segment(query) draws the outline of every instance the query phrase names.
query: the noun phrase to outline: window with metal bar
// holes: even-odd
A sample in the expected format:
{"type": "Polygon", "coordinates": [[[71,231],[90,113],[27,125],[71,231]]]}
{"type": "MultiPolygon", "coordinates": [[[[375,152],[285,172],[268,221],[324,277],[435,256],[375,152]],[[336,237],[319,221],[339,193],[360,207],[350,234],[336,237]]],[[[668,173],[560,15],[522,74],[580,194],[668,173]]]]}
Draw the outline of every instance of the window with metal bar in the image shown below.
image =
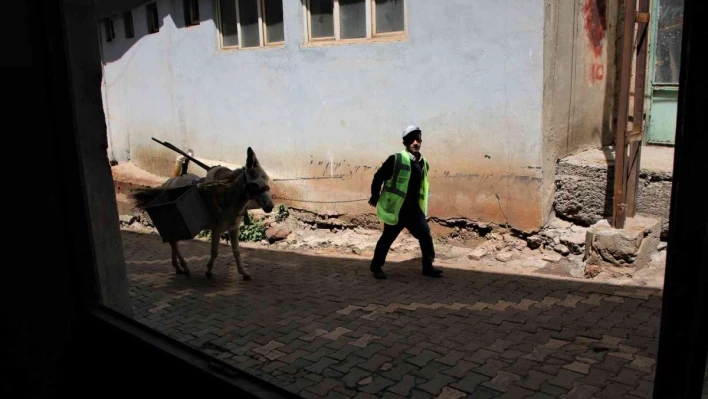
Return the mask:
{"type": "Polygon", "coordinates": [[[146,6],[146,12],[148,28],[148,33],[154,33],[159,32],[160,26],[159,21],[159,17],[156,3],[151,3],[146,6]]]}
{"type": "Polygon", "coordinates": [[[242,49],[264,47],[284,44],[284,36],[283,5],[282,0],[219,0],[218,7],[220,34],[220,47],[224,49],[238,48],[242,49]]]}
{"type": "Polygon", "coordinates": [[[185,26],[191,26],[200,24],[199,11],[199,0],[183,0],[184,18],[185,22],[185,26]]]}
{"type": "Polygon", "coordinates": [[[115,33],[113,20],[107,17],[104,21],[104,27],[106,39],[107,42],[112,42],[115,38],[115,33]]]}
{"type": "Polygon", "coordinates": [[[329,41],[344,42],[356,42],[379,38],[392,37],[405,37],[406,31],[404,0],[307,0],[304,4],[304,13],[307,27],[306,38],[307,42],[325,42],[329,41]]]}
{"type": "Polygon", "coordinates": [[[126,39],[127,38],[133,38],[134,36],[134,28],[133,23],[132,12],[128,11],[123,13],[124,30],[126,39]]]}

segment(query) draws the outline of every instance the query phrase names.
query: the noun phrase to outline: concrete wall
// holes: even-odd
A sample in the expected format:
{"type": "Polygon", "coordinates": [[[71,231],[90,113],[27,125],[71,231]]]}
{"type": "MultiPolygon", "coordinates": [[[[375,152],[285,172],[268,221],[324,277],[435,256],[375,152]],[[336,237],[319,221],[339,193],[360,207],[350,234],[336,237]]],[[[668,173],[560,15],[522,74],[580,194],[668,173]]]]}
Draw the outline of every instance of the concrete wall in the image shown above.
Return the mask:
{"type": "MultiPolygon", "coordinates": [[[[559,161],[556,174],[555,211],[558,217],[582,225],[589,226],[601,220],[612,216],[615,152],[613,148],[605,147],[601,149],[593,149],[569,156],[559,161]]],[[[638,183],[637,213],[646,216],[661,219],[661,238],[667,240],[673,169],[673,149],[659,146],[644,146],[642,150],[642,159],[638,183]]]]}
{"type": "MultiPolygon", "coordinates": [[[[407,0],[408,37],[405,41],[324,46],[304,46],[303,8],[299,1],[284,0],[285,48],[220,51],[212,1],[200,1],[201,25],[184,28],[181,0],[158,0],[158,9],[162,25],[159,33],[147,35],[144,6],[133,9],[135,39],[125,39],[120,15],[115,18],[116,41],[102,42],[106,106],[113,156],[119,161],[129,160],[152,173],[168,174],[176,154],[149,140],[151,136],[193,149],[198,156],[239,164],[245,160],[246,147],[251,146],[273,178],[297,179],[274,184],[274,192],[289,198],[326,201],[368,198],[372,174],[388,155],[401,149],[400,131],[408,124],[417,124],[423,128],[423,152],[431,164],[432,201],[429,216],[444,218],[459,217],[511,225],[529,231],[541,226],[544,209],[540,187],[544,173],[542,166],[542,137],[544,37],[544,3],[540,0],[407,0]]],[[[365,202],[338,205],[294,203],[301,207],[325,213],[373,212],[365,202]]]]}
{"type": "Polygon", "coordinates": [[[543,189],[544,215],[548,216],[552,210],[554,195],[554,173],[557,160],[580,151],[612,143],[615,119],[616,86],[619,82],[617,44],[618,0],[545,0],[544,64],[544,107],[543,122],[544,140],[543,157],[544,179],[543,189]]]}

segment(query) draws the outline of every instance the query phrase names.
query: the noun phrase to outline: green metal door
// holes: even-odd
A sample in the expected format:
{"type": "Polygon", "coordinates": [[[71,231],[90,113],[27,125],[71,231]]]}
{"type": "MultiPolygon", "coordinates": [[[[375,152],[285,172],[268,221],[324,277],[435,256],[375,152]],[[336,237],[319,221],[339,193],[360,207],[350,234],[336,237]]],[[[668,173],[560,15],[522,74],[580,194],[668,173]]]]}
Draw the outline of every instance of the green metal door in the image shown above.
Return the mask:
{"type": "Polygon", "coordinates": [[[679,78],[684,0],[652,0],[652,9],[650,51],[649,69],[647,89],[648,103],[648,115],[647,142],[653,144],[674,145],[675,136],[678,96],[678,82],[679,78]]]}

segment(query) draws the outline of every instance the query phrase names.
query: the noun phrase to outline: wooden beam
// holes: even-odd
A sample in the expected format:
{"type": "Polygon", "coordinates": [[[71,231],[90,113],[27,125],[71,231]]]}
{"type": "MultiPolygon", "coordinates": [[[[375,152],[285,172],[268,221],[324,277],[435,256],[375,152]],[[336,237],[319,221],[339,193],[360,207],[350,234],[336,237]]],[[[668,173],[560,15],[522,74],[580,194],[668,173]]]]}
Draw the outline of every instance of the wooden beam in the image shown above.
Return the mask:
{"type": "MultiPolygon", "coordinates": [[[[642,140],[645,130],[644,106],[646,81],[647,51],[647,47],[649,35],[649,19],[637,18],[636,55],[634,102],[632,135],[628,136],[629,150],[626,201],[626,215],[633,218],[637,212],[638,183],[641,160],[642,140]]],[[[639,0],[637,16],[645,15],[649,17],[649,0],[639,0]]]]}
{"type": "Polygon", "coordinates": [[[629,98],[630,78],[635,20],[636,0],[626,0],[625,6],[624,25],[624,31],[621,64],[620,91],[620,96],[618,108],[618,119],[616,130],[615,170],[612,226],[619,229],[623,228],[626,220],[626,178],[627,174],[626,163],[626,140],[628,116],[629,98]]]}

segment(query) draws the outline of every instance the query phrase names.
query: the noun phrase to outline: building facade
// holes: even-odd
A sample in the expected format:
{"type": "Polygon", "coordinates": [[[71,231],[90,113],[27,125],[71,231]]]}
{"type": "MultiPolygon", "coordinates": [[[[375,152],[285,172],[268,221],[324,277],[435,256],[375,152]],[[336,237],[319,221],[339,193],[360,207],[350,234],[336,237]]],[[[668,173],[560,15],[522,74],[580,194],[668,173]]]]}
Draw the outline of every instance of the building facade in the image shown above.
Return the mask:
{"type": "Polygon", "coordinates": [[[216,0],[155,0],[99,3],[104,105],[109,135],[109,157],[119,162],[129,161],[150,172],[168,175],[176,154],[150,140],[154,137],[194,151],[198,158],[226,164],[243,164],[247,147],[252,147],[275,182],[272,189],[278,196],[302,201],[291,205],[326,214],[356,214],[373,212],[363,199],[368,198],[373,174],[387,156],[402,149],[400,130],[413,123],[423,129],[423,153],[431,163],[431,200],[429,216],[443,219],[458,218],[509,225],[523,231],[539,230],[552,212],[556,161],[567,154],[612,143],[616,91],[618,3],[613,0],[216,0]]]}

